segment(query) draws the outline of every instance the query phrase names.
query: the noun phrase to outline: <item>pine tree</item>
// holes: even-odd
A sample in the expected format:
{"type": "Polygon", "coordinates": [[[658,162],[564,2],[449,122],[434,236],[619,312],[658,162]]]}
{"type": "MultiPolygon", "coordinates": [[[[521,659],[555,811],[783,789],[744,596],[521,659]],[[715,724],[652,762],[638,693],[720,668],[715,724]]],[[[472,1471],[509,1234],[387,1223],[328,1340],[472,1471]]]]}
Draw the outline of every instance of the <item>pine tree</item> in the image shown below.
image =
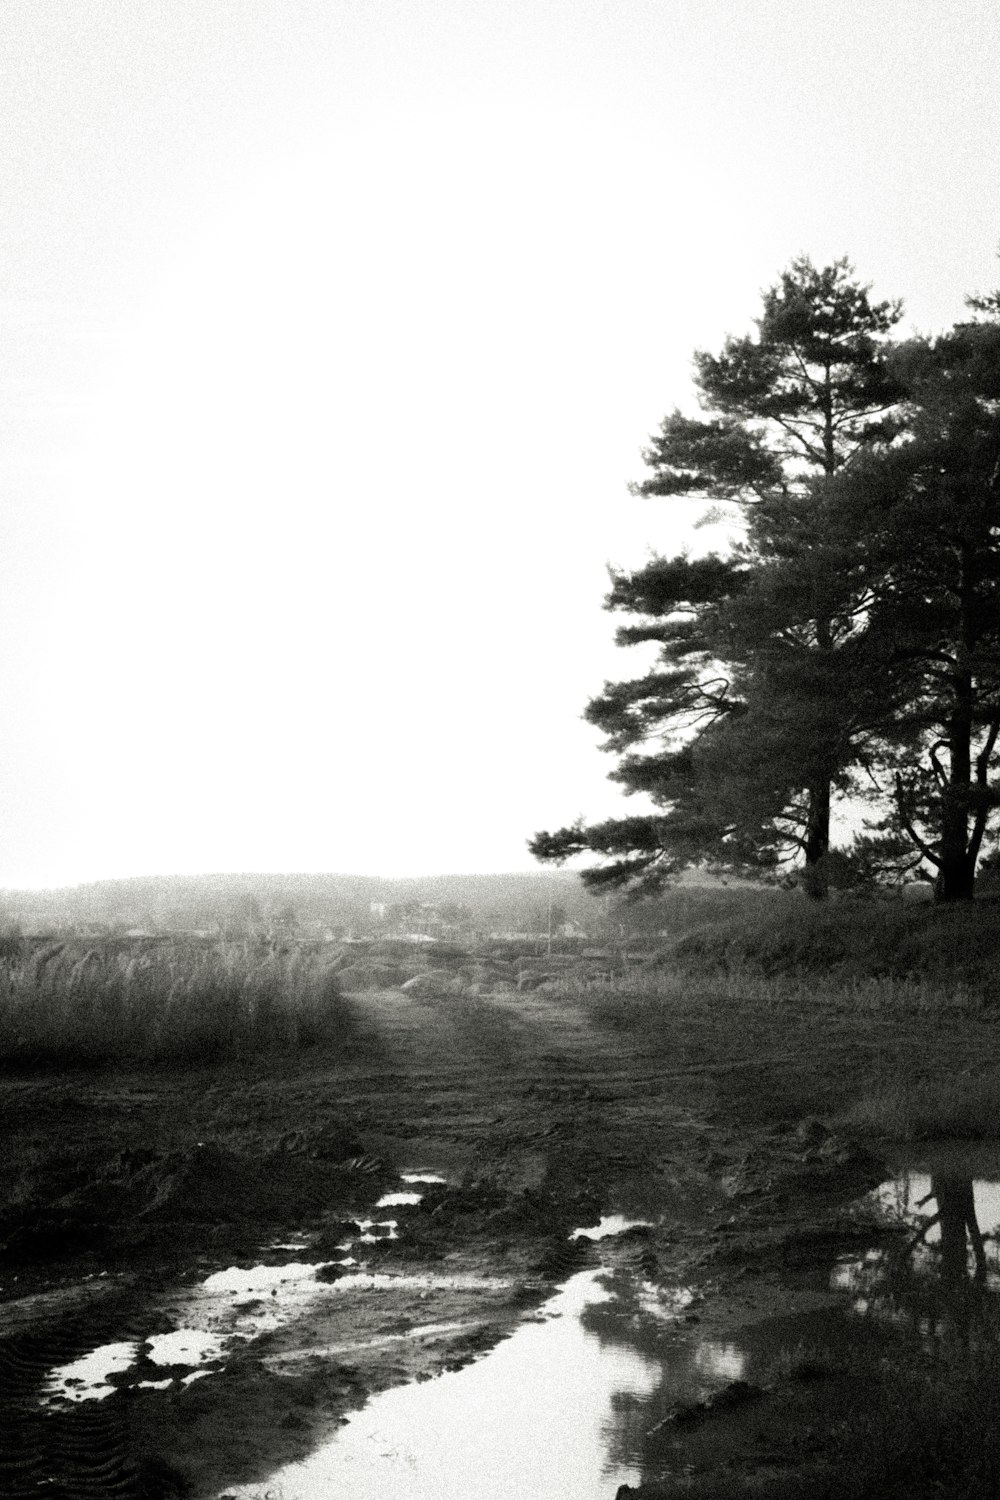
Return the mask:
{"type": "Polygon", "coordinates": [[[859,638],[886,663],[894,686],[865,764],[871,781],[889,807],[862,846],[866,856],[897,855],[906,846],[933,869],[942,901],[972,899],[977,864],[990,821],[1000,802],[996,767],[1000,720],[1000,325],[993,299],[977,299],[972,306],[994,315],[990,321],[962,324],[934,341],[913,341],[897,358],[910,391],[907,441],[891,451],[871,455],[829,486],[820,509],[826,536],[818,551],[830,561],[853,549],[855,568],[840,579],[864,613],[859,638]]]}
{"type": "MultiPolygon", "coordinates": [[[[873,303],[845,259],[820,270],[800,257],[765,295],[756,335],[727,339],[720,355],[695,354],[696,385],[706,416],[695,420],[675,411],[666,417],[644,456],[650,475],[632,488],[635,494],[734,504],[745,520],[745,542],[728,557],[657,559],[636,572],[615,574],[605,606],[634,618],[617,633],[622,646],[654,641],[661,647],[657,667],[639,678],[606,685],[585,711],[620,759],[612,777],[629,790],[649,793],[658,813],[536,835],[529,847],[543,861],[589,851],[606,862],[583,873],[588,884],[656,884],[685,863],[774,864],[792,848],[816,866],[828,851],[831,791],[845,775],[853,748],[843,720],[844,636],[827,591],[817,585],[811,607],[788,632],[773,610],[785,577],[810,554],[811,492],[817,476],[831,478],[867,449],[888,445],[898,432],[900,387],[887,362],[888,336],[901,315],[899,303],[873,303]]],[[[859,704],[859,734],[867,716],[859,704]]]]}

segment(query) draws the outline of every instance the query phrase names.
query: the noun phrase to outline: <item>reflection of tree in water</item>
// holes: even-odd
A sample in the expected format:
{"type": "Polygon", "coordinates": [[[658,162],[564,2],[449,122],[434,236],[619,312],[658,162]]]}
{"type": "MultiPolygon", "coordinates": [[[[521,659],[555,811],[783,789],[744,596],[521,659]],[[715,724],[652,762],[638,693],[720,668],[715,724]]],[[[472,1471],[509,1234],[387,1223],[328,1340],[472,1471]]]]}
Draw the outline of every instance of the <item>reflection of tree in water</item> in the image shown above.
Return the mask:
{"type": "Polygon", "coordinates": [[[972,1176],[946,1171],[932,1174],[928,1191],[911,1206],[902,1203],[896,1211],[907,1230],[890,1249],[869,1253],[863,1260],[842,1265],[837,1280],[854,1294],[854,1311],[913,1330],[928,1339],[963,1346],[987,1336],[995,1338],[1000,1324],[996,1299],[990,1286],[999,1280],[994,1247],[992,1272],[986,1246],[997,1237],[983,1233],[978,1221],[972,1176]]]}
{"type": "Polygon", "coordinates": [[[653,1389],[640,1395],[626,1387],[610,1392],[610,1417],[602,1433],[609,1466],[636,1467],[647,1480],[656,1472],[656,1457],[662,1453],[666,1437],[655,1429],[676,1406],[699,1399],[743,1374],[744,1358],[737,1349],[703,1340],[677,1338],[686,1311],[690,1306],[690,1295],[681,1289],[672,1295],[669,1288],[658,1288],[626,1271],[613,1271],[600,1279],[612,1295],[611,1300],[590,1305],[582,1315],[582,1326],[606,1347],[643,1355],[659,1373],[653,1389]]]}
{"type": "Polygon", "coordinates": [[[902,1227],[890,1246],[871,1250],[860,1259],[840,1262],[833,1272],[833,1285],[850,1292],[853,1315],[845,1318],[843,1308],[828,1308],[765,1320],[737,1331],[730,1343],[677,1335],[685,1307],[625,1272],[602,1278],[613,1299],[589,1307],[583,1315],[584,1326],[604,1344],[641,1353],[660,1366],[655,1390],[641,1396],[626,1388],[611,1394],[611,1416],[603,1434],[609,1462],[638,1469],[648,1481],[670,1466],[670,1444],[675,1429],[659,1426],[676,1406],[696,1400],[734,1380],[768,1381],[783,1357],[837,1351],[850,1355],[861,1340],[881,1345],[885,1324],[963,1354],[1000,1339],[1000,1235],[981,1229],[970,1174],[942,1170],[923,1182],[913,1202],[908,1180],[896,1205],[886,1205],[888,1220],[902,1227]]]}
{"type": "Polygon", "coordinates": [[[941,1230],[941,1279],[943,1284],[955,1289],[968,1287],[968,1255],[966,1233],[971,1247],[974,1270],[973,1281],[977,1287],[986,1287],[987,1269],[984,1238],[977,1221],[972,1177],[932,1176],[931,1197],[937,1201],[938,1211],[931,1221],[939,1223],[941,1230]]]}

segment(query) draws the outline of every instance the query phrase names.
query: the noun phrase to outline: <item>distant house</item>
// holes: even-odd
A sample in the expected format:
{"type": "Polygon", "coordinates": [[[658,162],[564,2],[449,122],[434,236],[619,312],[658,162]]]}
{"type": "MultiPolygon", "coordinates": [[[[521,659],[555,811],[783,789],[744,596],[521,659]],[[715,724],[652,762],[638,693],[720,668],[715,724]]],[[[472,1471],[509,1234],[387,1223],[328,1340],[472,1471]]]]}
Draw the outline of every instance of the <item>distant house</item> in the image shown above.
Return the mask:
{"type": "Polygon", "coordinates": [[[588,935],[577,922],[570,920],[566,920],[560,924],[555,931],[555,935],[564,938],[569,938],[586,939],[588,935]]]}
{"type": "Polygon", "coordinates": [[[410,939],[454,939],[471,935],[472,928],[471,913],[468,908],[457,903],[421,901],[412,900],[403,902],[390,903],[370,902],[370,913],[382,928],[384,935],[410,939]]]}

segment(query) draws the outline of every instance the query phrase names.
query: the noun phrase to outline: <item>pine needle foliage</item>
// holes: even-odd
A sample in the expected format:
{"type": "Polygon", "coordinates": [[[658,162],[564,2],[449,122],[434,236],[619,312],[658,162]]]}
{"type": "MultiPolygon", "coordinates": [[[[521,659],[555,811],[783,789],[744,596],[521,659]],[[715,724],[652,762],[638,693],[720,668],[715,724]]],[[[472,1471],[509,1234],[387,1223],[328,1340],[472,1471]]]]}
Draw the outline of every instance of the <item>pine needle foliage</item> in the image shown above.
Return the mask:
{"type": "Polygon", "coordinates": [[[585,710],[618,760],[610,778],[653,803],[651,814],[537,834],[528,847],[545,862],[589,854],[584,883],[649,892],[693,864],[737,873],[798,870],[809,894],[826,895],[830,885],[933,876],[941,901],[972,899],[978,864],[1000,806],[996,761],[1000,747],[1000,294],[969,300],[979,317],[933,339],[894,340],[900,304],[872,301],[845,259],[819,270],[800,257],[766,294],[755,335],[728,339],[719,355],[695,354],[696,385],[706,418],[669,414],[644,456],[650,472],[635,494],[736,505],[744,536],[725,558],[655,558],[636,572],[614,574],[605,607],[629,617],[617,636],[621,646],[659,645],[657,663],[641,676],[607,684],[585,710]],[[837,800],[865,795],[875,808],[866,831],[847,850],[831,848],[831,813],[837,800]]]}

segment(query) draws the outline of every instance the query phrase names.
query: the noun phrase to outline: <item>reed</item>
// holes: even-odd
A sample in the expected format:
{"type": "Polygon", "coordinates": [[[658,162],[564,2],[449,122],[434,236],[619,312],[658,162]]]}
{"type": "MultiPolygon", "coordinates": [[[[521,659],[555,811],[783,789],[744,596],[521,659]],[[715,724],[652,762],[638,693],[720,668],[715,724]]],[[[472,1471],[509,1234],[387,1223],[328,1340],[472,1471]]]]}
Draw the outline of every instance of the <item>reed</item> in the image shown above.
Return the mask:
{"type": "Polygon", "coordinates": [[[338,984],[330,959],[319,953],[292,947],[279,952],[258,944],[223,942],[204,945],[174,941],[143,948],[83,947],[78,943],[53,943],[0,959],[0,1062],[75,1065],[130,1060],[142,1063],[235,1061],[261,1053],[284,1053],[336,1038],[342,1019],[338,984]]]}

